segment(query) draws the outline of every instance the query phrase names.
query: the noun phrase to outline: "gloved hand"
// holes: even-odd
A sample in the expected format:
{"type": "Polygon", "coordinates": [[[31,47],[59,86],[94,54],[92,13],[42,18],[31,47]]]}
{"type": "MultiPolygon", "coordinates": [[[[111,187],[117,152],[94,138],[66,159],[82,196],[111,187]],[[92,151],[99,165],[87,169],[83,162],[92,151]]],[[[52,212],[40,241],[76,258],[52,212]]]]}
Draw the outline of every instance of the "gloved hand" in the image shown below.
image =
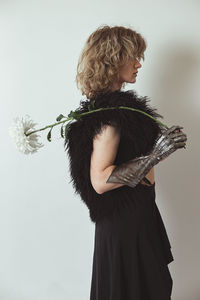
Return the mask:
{"type": "Polygon", "coordinates": [[[181,130],[184,127],[178,126],[172,126],[166,130],[166,129],[161,132],[163,133],[159,135],[154,145],[153,149],[150,156],[154,156],[157,161],[163,160],[179,148],[185,148],[187,137],[181,130]]]}
{"type": "Polygon", "coordinates": [[[161,132],[155,142],[152,150],[149,154],[145,156],[137,157],[129,161],[116,166],[113,170],[106,182],[107,183],[119,183],[127,185],[131,187],[135,187],[145,176],[151,169],[155,165],[166,158],[175,151],[180,148],[185,147],[187,138],[186,134],[181,131],[183,127],[175,125],[167,129],[162,130],[162,134],[161,132]]]}

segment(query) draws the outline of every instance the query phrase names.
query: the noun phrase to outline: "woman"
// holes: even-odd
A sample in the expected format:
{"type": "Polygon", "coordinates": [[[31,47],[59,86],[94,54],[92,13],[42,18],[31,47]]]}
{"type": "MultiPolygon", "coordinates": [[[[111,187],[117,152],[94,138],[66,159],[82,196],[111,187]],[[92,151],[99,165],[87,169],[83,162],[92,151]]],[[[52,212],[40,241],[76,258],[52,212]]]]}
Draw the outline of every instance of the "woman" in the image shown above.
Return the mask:
{"type": "Polygon", "coordinates": [[[134,83],[144,55],[146,44],[142,36],[131,28],[102,26],[90,35],[81,54],[77,69],[77,82],[81,88],[82,94],[88,96],[86,101],[80,101],[80,107],[76,110],[84,115],[68,127],[68,138],[65,142],[70,161],[70,172],[74,188],[88,208],[91,220],[95,223],[95,235],[90,300],[171,300],[172,284],[172,279],[167,265],[174,260],[171,250],[171,246],[162,219],[155,201],[155,189],[154,166],[176,150],[184,147],[187,139],[180,126],[173,126],[165,130],[157,118],[162,116],[155,109],[149,106],[147,97],[139,97],[135,91],[122,91],[121,89],[127,83],[134,83]],[[140,109],[140,112],[132,109],[140,109]],[[142,111],[150,116],[144,115],[142,111]]]}

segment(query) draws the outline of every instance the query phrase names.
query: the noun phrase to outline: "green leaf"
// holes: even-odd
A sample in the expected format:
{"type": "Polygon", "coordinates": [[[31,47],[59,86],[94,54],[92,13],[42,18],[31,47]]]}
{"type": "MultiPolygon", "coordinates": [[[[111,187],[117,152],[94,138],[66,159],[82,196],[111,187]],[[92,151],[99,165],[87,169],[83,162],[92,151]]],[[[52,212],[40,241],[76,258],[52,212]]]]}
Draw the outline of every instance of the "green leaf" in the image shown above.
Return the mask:
{"type": "Polygon", "coordinates": [[[64,132],[63,128],[64,124],[61,126],[61,137],[64,138],[64,132]]]}
{"type": "Polygon", "coordinates": [[[68,133],[71,123],[70,121],[65,127],[65,138],[67,141],[68,137],[68,133]]]}
{"type": "Polygon", "coordinates": [[[63,114],[60,114],[56,119],[56,121],[60,121],[61,119],[65,117],[63,114]]]}
{"type": "Polygon", "coordinates": [[[53,128],[53,126],[48,133],[47,135],[47,139],[50,143],[51,141],[51,132],[53,128]]]}
{"type": "Polygon", "coordinates": [[[95,105],[95,101],[94,99],[91,103],[93,108],[95,108],[94,105],[95,105]]]}
{"type": "Polygon", "coordinates": [[[88,106],[88,110],[90,111],[94,109],[94,106],[95,100],[92,100],[90,104],[88,106]]]}
{"type": "Polygon", "coordinates": [[[68,117],[73,117],[72,114],[73,116],[73,112],[72,109],[68,115],[68,117]]]}
{"type": "Polygon", "coordinates": [[[80,119],[81,115],[80,117],[80,112],[78,111],[70,111],[70,114],[69,112],[68,117],[72,118],[77,120],[80,119]]]}

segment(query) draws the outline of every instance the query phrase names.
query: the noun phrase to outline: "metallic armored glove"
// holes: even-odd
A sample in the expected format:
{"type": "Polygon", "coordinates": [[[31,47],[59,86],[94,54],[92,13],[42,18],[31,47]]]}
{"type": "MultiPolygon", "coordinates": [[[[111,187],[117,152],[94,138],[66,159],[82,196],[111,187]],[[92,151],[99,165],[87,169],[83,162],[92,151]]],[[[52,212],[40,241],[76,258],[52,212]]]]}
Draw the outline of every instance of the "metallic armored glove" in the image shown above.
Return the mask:
{"type": "Polygon", "coordinates": [[[134,159],[130,160],[115,167],[115,168],[110,175],[106,182],[107,183],[119,183],[127,185],[131,187],[135,187],[144,177],[151,169],[151,168],[162,160],[163,160],[175,151],[180,148],[185,148],[187,137],[181,130],[184,127],[178,126],[173,126],[167,129],[168,130],[164,129],[155,142],[152,150],[149,154],[145,156],[137,157],[134,159]],[[177,130],[179,132],[173,132],[177,130]]]}

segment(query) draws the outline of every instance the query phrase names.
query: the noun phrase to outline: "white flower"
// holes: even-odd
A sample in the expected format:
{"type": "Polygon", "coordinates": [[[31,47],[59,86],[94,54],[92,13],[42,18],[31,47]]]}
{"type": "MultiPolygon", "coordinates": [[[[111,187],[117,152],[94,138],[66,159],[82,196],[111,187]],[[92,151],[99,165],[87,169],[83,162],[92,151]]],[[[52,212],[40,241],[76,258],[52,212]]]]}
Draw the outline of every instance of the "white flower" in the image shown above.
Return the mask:
{"type": "Polygon", "coordinates": [[[15,118],[11,127],[9,127],[9,133],[10,135],[14,141],[17,149],[25,154],[29,154],[30,153],[32,154],[36,152],[39,148],[44,146],[44,145],[38,142],[38,137],[41,137],[35,133],[29,134],[31,135],[26,136],[25,133],[29,133],[31,131],[35,131],[35,130],[34,126],[38,123],[35,123],[31,120],[29,115],[26,114],[24,119],[23,121],[23,117],[20,121],[19,117],[15,118]]]}

